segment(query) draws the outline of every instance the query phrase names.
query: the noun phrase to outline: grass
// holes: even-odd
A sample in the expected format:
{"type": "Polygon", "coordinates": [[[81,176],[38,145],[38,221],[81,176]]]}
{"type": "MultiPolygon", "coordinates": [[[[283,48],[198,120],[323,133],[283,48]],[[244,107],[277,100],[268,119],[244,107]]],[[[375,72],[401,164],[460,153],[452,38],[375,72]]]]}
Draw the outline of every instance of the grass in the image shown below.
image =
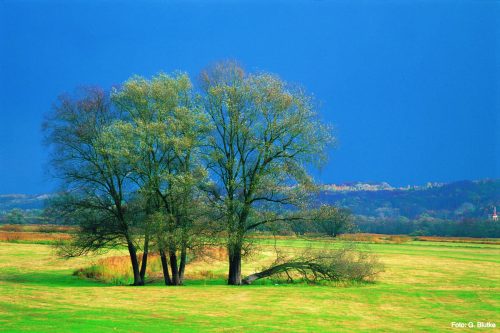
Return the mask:
{"type": "MultiPolygon", "coordinates": [[[[11,332],[282,332],[433,332],[454,331],[450,322],[489,321],[500,325],[498,310],[500,306],[500,245],[458,242],[441,242],[435,239],[427,241],[406,240],[401,243],[375,243],[367,245],[386,264],[386,271],[379,276],[378,282],[369,284],[327,286],[291,285],[276,285],[269,280],[257,285],[237,287],[226,286],[222,277],[226,269],[225,262],[216,259],[206,262],[192,262],[186,273],[192,275],[184,287],[163,287],[160,282],[144,287],[117,286],[74,276],[74,271],[97,263],[101,260],[116,261],[126,253],[119,250],[101,257],[88,257],[65,260],[56,258],[51,247],[46,245],[0,242],[0,331],[11,332]]],[[[254,264],[246,263],[243,267],[245,274],[272,260],[274,239],[259,238],[254,241],[264,252],[254,254],[254,264]]],[[[310,246],[319,248],[329,245],[330,240],[311,240],[282,238],[275,241],[278,247],[287,251],[297,251],[310,246]]]]}

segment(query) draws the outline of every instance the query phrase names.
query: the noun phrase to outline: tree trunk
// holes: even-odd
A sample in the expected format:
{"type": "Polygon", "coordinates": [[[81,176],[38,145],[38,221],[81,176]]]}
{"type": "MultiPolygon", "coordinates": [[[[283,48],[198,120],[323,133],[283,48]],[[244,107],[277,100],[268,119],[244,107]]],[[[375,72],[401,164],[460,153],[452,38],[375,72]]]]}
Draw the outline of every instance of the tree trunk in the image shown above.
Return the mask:
{"type": "Polygon", "coordinates": [[[236,245],[235,247],[234,245],[228,249],[229,255],[229,268],[228,285],[241,285],[241,246],[236,245]]]}
{"type": "Polygon", "coordinates": [[[180,285],[179,273],[177,260],[177,256],[175,252],[175,250],[171,250],[169,253],[170,264],[172,276],[172,285],[180,285]]]}
{"type": "Polygon", "coordinates": [[[187,246],[183,245],[181,251],[181,256],[179,268],[179,278],[181,286],[183,284],[185,267],[186,265],[187,254],[186,247],[187,246]]]}
{"type": "Polygon", "coordinates": [[[144,241],[144,250],[142,258],[140,273],[141,280],[145,283],[145,275],[147,266],[148,252],[149,238],[147,234],[144,241]]]}
{"type": "Polygon", "coordinates": [[[285,264],[280,264],[272,267],[261,272],[255,273],[248,276],[243,279],[242,282],[244,284],[250,284],[256,280],[267,277],[271,276],[278,273],[283,272],[290,268],[301,268],[301,267],[306,264],[300,263],[283,263],[285,264]]]}
{"type": "Polygon", "coordinates": [[[172,281],[170,277],[168,263],[164,250],[160,250],[160,254],[162,266],[163,273],[164,277],[165,285],[172,285],[172,281]]]}
{"type": "Polygon", "coordinates": [[[133,285],[136,286],[140,286],[144,285],[144,283],[140,275],[139,266],[136,249],[132,242],[128,241],[127,243],[133,270],[134,280],[133,285]]]}

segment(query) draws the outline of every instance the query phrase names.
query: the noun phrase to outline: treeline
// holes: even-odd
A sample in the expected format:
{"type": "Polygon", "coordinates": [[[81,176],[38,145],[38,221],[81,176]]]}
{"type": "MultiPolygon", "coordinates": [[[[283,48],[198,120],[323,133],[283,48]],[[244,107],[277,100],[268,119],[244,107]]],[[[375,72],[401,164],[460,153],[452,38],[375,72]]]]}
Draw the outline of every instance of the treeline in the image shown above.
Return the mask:
{"type": "MultiPolygon", "coordinates": [[[[352,233],[357,232],[395,235],[428,236],[459,237],[500,238],[500,223],[488,219],[474,218],[465,218],[461,220],[450,220],[434,218],[429,216],[416,219],[409,219],[401,216],[385,218],[353,215],[347,209],[328,206],[333,210],[327,219],[318,219],[306,221],[294,220],[257,227],[254,231],[273,233],[280,235],[311,235],[335,237],[343,233],[352,233]]],[[[36,225],[53,224],[71,224],[75,222],[55,216],[54,212],[37,209],[23,210],[14,208],[8,211],[0,211],[0,224],[32,224],[36,225]]]]}
{"type": "Polygon", "coordinates": [[[355,221],[356,229],[361,232],[387,234],[403,234],[415,236],[432,236],[455,237],[469,237],[496,238],[500,238],[500,222],[488,219],[466,218],[459,221],[438,219],[437,218],[423,217],[418,219],[412,220],[403,217],[382,219],[378,218],[364,217],[356,216],[355,221]]]}
{"type": "MultiPolygon", "coordinates": [[[[144,285],[148,254],[154,251],[160,255],[166,285],[183,284],[188,252],[202,251],[209,244],[222,243],[228,251],[228,285],[242,284],[241,269],[242,257],[249,251],[248,235],[256,229],[274,224],[287,225],[298,222],[328,221],[339,214],[339,210],[330,206],[315,208],[310,204],[311,194],[316,188],[308,172],[310,167],[319,165],[325,161],[327,146],[334,141],[329,126],[321,122],[316,114],[314,101],[302,88],[291,85],[268,73],[248,74],[234,62],[224,62],[201,72],[199,84],[195,87],[186,73],[158,74],[151,79],[135,76],[108,92],[99,88],[80,89],[76,94],[61,96],[44,122],[45,140],[51,151],[51,171],[61,182],[63,194],[52,199],[46,213],[59,222],[77,224],[80,230],[71,241],[59,247],[60,255],[71,257],[124,245],[128,249],[135,285],[144,285]]],[[[338,278],[332,265],[351,267],[365,264],[363,259],[352,264],[332,259],[322,253],[315,258],[308,256],[308,268],[298,265],[297,271],[315,276],[338,278]]]]}
{"type": "Polygon", "coordinates": [[[0,224],[45,224],[53,222],[51,219],[44,215],[44,209],[26,209],[12,208],[14,209],[0,211],[0,224]]]}
{"type": "Polygon", "coordinates": [[[423,217],[413,220],[404,217],[388,218],[379,218],[364,216],[352,215],[349,210],[334,208],[337,213],[330,215],[329,219],[313,221],[295,221],[282,225],[277,224],[270,226],[264,226],[258,229],[260,231],[282,235],[310,235],[335,237],[341,234],[348,233],[366,233],[396,235],[423,236],[462,237],[493,238],[500,238],[500,222],[489,219],[466,218],[460,221],[439,219],[430,217],[423,217]]]}

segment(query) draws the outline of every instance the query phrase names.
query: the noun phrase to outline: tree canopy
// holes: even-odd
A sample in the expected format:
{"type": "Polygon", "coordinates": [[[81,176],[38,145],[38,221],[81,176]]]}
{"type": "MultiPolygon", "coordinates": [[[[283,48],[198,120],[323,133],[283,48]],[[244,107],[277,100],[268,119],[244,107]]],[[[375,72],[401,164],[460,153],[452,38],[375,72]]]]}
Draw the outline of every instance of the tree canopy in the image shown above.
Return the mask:
{"type": "Polygon", "coordinates": [[[70,216],[81,228],[73,243],[63,249],[67,255],[75,255],[126,244],[129,250],[136,285],[144,284],[148,253],[153,250],[161,255],[166,284],[182,284],[188,252],[203,246],[206,234],[224,242],[229,258],[228,284],[241,285],[241,260],[245,252],[249,233],[263,225],[301,220],[308,221],[317,219],[322,215],[308,208],[308,194],[316,188],[309,172],[326,161],[326,148],[334,142],[331,127],[320,120],[314,100],[303,88],[287,83],[275,75],[267,73],[246,73],[236,62],[221,62],[201,72],[199,89],[194,88],[187,74],[179,72],[170,75],[161,73],[150,79],[134,76],[108,93],[98,89],[87,89],[75,96],[62,96],[45,122],[46,140],[53,152],[51,164],[56,176],[63,180],[65,195],[53,202],[59,211],[70,216]],[[138,258],[137,251],[142,251],[142,257],[138,258]]]}

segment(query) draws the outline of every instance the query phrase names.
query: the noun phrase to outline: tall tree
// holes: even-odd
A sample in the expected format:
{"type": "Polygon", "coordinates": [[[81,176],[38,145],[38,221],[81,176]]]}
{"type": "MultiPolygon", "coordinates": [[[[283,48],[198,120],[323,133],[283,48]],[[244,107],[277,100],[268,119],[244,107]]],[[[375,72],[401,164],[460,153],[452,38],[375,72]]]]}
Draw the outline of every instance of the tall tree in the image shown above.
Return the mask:
{"type": "MultiPolygon", "coordinates": [[[[146,238],[153,236],[161,256],[166,284],[182,285],[187,256],[187,250],[193,243],[196,228],[195,223],[197,212],[193,206],[196,196],[197,185],[205,179],[206,173],[199,163],[199,150],[207,130],[207,121],[193,91],[191,82],[186,74],[178,73],[172,76],[160,74],[149,80],[136,76],[126,81],[122,87],[113,92],[112,100],[123,113],[123,120],[114,124],[116,139],[120,144],[121,150],[126,149],[126,156],[133,171],[136,182],[141,194],[145,199],[150,222],[146,238]]],[[[115,153],[123,155],[120,150],[115,153]]]]}
{"type": "Polygon", "coordinates": [[[313,183],[305,168],[309,165],[321,163],[325,157],[325,147],[333,141],[330,129],[319,120],[314,110],[313,100],[301,89],[290,85],[273,75],[265,73],[248,75],[234,62],[219,63],[201,74],[202,85],[205,93],[204,105],[213,129],[208,143],[207,154],[207,165],[214,180],[212,196],[224,219],[226,242],[229,255],[229,268],[228,285],[241,285],[241,260],[248,233],[260,225],[283,219],[279,217],[263,213],[267,206],[276,206],[296,204],[297,192],[313,183]]]}
{"type": "Polygon", "coordinates": [[[138,241],[141,237],[141,230],[133,203],[135,187],[130,177],[132,171],[128,162],[119,154],[109,154],[110,146],[117,150],[116,142],[110,141],[109,127],[121,116],[111,106],[108,96],[104,91],[98,88],[82,89],[76,96],[65,95],[60,97],[52,112],[44,122],[46,143],[52,148],[51,163],[55,176],[61,179],[66,194],[54,202],[60,212],[69,215],[78,221],[80,231],[66,250],[66,255],[79,255],[92,251],[100,250],[124,244],[128,247],[134,278],[134,285],[144,285],[144,275],[140,273],[139,261],[137,255],[138,241]]]}

